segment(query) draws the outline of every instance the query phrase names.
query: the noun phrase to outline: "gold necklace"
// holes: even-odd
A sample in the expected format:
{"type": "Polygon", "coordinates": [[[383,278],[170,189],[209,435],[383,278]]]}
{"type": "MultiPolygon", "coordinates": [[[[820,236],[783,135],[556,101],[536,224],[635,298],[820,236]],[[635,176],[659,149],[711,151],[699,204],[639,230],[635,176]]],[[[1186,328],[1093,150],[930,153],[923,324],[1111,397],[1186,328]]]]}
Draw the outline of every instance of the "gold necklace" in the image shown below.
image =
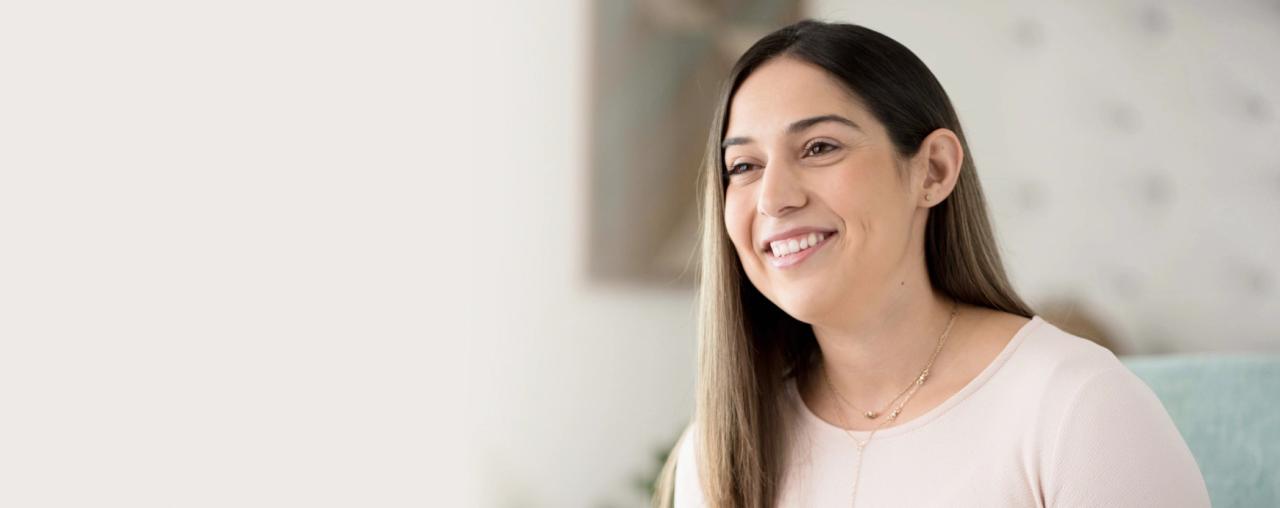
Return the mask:
{"type": "MultiPolygon", "coordinates": [[[[910,383],[898,394],[894,398],[887,402],[883,408],[878,411],[867,411],[860,408],[845,397],[842,393],[835,389],[824,366],[822,372],[828,385],[839,400],[867,418],[874,420],[884,413],[892,404],[900,399],[913,387],[923,383],[928,376],[929,370],[942,346],[942,342],[945,341],[945,337],[951,326],[949,323],[928,362],[915,379],[910,383]]],[[[952,321],[958,310],[958,302],[953,302],[952,317],[952,321]]]]}
{"type": "Polygon", "coordinates": [[[928,365],[923,371],[898,394],[884,405],[879,411],[870,411],[864,410],[854,404],[842,395],[839,391],[835,390],[826,371],[825,366],[823,369],[823,374],[829,386],[831,386],[833,393],[839,398],[841,402],[852,408],[866,418],[873,420],[884,414],[887,409],[911,390],[912,386],[916,386],[916,379],[923,383],[923,378],[927,377],[928,373],[928,365]]]}
{"type": "MultiPolygon", "coordinates": [[[[857,444],[857,458],[851,502],[851,506],[856,506],[856,498],[858,491],[864,449],[871,440],[876,432],[889,423],[896,420],[902,409],[924,383],[928,376],[929,371],[946,341],[953,324],[958,313],[958,300],[953,305],[948,323],[938,340],[936,347],[925,367],[912,383],[903,392],[906,396],[893,410],[888,417],[872,429],[865,440],[858,440],[853,434],[844,418],[844,411],[838,411],[837,415],[841,421],[842,429],[857,444]]],[[[823,376],[830,390],[844,403],[852,406],[835,387],[831,381],[824,364],[822,370],[823,376]]]]}

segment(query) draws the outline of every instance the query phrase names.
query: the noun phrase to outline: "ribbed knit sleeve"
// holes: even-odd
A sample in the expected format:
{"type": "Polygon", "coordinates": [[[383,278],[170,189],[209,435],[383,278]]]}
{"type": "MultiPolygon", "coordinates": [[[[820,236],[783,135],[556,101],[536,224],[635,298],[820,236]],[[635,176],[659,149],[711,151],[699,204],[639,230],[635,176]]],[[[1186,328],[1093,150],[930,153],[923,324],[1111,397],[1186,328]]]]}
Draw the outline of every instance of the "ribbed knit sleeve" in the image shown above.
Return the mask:
{"type": "Polygon", "coordinates": [[[1119,366],[1099,371],[1083,382],[1072,397],[1044,456],[1045,507],[1210,507],[1208,492],[1195,460],[1165,409],[1150,388],[1125,367],[1119,366]]]}

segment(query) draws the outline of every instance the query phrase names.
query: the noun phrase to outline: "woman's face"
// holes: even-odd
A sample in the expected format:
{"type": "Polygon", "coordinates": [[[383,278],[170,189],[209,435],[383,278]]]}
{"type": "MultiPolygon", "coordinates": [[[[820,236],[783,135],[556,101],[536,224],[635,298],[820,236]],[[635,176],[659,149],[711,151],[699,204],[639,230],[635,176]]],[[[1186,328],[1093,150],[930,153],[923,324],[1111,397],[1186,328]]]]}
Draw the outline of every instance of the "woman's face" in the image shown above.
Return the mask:
{"type": "Polygon", "coordinates": [[[919,206],[923,194],[910,191],[919,187],[916,172],[903,173],[885,129],[839,82],[817,66],[785,56],[764,63],[743,82],[731,103],[724,145],[725,170],[730,174],[725,197],[725,226],[748,277],[760,292],[794,318],[811,324],[838,318],[841,309],[890,297],[912,262],[923,264],[922,231],[926,209],[919,206]]]}

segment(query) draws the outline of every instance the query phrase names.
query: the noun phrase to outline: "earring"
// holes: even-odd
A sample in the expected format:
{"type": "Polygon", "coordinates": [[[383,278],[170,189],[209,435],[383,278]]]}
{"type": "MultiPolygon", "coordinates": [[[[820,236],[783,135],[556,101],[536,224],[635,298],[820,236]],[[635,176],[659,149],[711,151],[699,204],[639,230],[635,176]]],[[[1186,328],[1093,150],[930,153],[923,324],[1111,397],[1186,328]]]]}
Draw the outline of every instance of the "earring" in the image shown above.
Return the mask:
{"type": "Polygon", "coordinates": [[[931,201],[931,194],[927,193],[925,197],[926,201],[931,201]]]}

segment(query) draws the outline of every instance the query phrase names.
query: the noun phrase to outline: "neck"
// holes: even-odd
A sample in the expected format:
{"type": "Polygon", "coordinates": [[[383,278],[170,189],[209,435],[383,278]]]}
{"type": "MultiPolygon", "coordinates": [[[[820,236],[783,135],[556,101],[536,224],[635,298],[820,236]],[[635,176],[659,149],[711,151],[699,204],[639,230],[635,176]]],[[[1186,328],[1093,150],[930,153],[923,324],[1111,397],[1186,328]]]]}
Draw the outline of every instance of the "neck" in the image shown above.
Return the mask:
{"type": "Polygon", "coordinates": [[[952,300],[934,291],[927,281],[914,285],[904,284],[897,287],[898,293],[891,298],[880,299],[878,304],[859,306],[860,311],[847,313],[839,322],[814,324],[813,329],[822,354],[822,366],[839,392],[855,404],[867,409],[877,409],[899,393],[918,376],[937,346],[939,338],[951,318],[952,300]]]}

